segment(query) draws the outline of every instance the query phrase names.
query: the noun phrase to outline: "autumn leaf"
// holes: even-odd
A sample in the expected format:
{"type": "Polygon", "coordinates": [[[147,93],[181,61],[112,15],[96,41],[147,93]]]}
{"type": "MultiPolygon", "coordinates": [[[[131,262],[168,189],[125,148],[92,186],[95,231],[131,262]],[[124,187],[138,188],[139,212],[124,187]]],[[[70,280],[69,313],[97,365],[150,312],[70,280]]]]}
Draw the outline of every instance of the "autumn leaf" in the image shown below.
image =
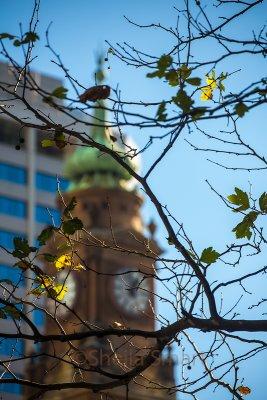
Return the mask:
{"type": "Polygon", "coordinates": [[[110,95],[110,87],[107,85],[99,85],[97,86],[91,87],[84,92],[84,93],[79,96],[79,98],[82,103],[87,103],[85,102],[90,101],[94,102],[98,100],[102,100],[108,98],[110,95]]]}
{"type": "Polygon", "coordinates": [[[212,89],[208,86],[205,86],[201,88],[201,94],[200,99],[203,101],[207,101],[212,99],[213,97],[213,93],[212,89]]]}
{"type": "Polygon", "coordinates": [[[64,254],[55,259],[54,262],[54,263],[57,270],[61,270],[67,268],[77,271],[83,270],[87,269],[81,264],[74,264],[73,262],[73,258],[71,254],[64,254]]]}
{"type": "Polygon", "coordinates": [[[215,89],[219,89],[220,91],[221,92],[225,90],[225,88],[223,84],[222,85],[222,81],[226,79],[227,75],[227,74],[222,73],[216,78],[215,70],[213,70],[210,74],[206,75],[206,81],[207,85],[202,87],[201,90],[200,88],[201,92],[200,99],[203,101],[207,101],[212,99],[213,97],[213,93],[215,89]]]}
{"type": "Polygon", "coordinates": [[[236,389],[243,395],[247,395],[251,393],[251,389],[249,387],[245,386],[241,386],[243,385],[240,386],[236,389]]]}
{"type": "Polygon", "coordinates": [[[54,264],[57,270],[59,270],[63,269],[67,267],[70,268],[72,265],[72,256],[69,254],[65,254],[60,256],[54,261],[54,264]]]}
{"type": "Polygon", "coordinates": [[[48,296],[54,299],[61,301],[63,300],[65,296],[68,291],[68,287],[63,284],[57,284],[52,287],[48,289],[48,296]]]}

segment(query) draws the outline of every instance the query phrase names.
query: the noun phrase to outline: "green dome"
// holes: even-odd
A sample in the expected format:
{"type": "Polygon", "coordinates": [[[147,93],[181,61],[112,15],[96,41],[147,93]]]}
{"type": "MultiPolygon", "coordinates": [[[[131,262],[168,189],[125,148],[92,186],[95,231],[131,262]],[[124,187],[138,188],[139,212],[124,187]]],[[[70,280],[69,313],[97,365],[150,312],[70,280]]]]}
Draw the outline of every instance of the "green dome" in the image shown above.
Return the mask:
{"type": "MultiPolygon", "coordinates": [[[[64,166],[64,175],[70,182],[68,190],[74,190],[91,187],[107,187],[105,188],[118,187],[127,188],[127,184],[132,178],[128,171],[124,168],[114,159],[110,156],[93,147],[78,147],[67,159],[64,166]]],[[[94,128],[91,136],[95,141],[106,146],[114,150],[119,154],[123,155],[125,152],[123,148],[110,140],[107,129],[99,127],[97,132],[94,128]]],[[[134,169],[134,164],[128,161],[129,165],[134,169]]]]}
{"type": "MultiPolygon", "coordinates": [[[[130,183],[133,179],[126,169],[121,166],[115,159],[108,155],[93,147],[87,146],[78,147],[66,160],[63,170],[64,175],[70,182],[68,191],[93,187],[103,187],[107,188],[120,187],[130,191],[130,183]]],[[[112,141],[110,137],[109,130],[104,126],[93,126],[90,133],[93,140],[115,151],[120,155],[125,155],[125,151],[124,146],[112,141]]],[[[105,106],[103,101],[97,101],[94,116],[95,123],[100,125],[105,123],[106,119],[105,110],[105,106]]],[[[103,63],[103,57],[100,56],[98,60],[98,68],[95,74],[98,84],[104,80],[103,63]]],[[[136,166],[135,162],[125,158],[125,161],[136,171],[136,166]]]]}

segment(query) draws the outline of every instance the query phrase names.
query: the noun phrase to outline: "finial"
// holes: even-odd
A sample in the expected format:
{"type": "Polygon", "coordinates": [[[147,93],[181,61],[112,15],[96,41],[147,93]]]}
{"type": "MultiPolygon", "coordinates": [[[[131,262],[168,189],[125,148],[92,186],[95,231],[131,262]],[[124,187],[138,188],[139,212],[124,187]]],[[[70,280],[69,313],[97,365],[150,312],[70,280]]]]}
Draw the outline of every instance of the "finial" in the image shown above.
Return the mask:
{"type": "Polygon", "coordinates": [[[105,79],[106,76],[103,68],[104,62],[104,57],[102,53],[99,53],[97,56],[97,68],[95,73],[95,77],[96,83],[97,85],[102,83],[105,79]]]}

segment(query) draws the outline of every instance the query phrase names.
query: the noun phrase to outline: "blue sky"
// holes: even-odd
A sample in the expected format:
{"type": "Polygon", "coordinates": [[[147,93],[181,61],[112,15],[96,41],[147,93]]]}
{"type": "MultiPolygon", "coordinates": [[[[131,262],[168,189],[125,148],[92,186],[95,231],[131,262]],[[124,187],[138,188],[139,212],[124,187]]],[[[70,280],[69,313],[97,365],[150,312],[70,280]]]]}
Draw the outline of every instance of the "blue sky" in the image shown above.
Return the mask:
{"type": "MultiPolygon", "coordinates": [[[[160,34],[154,30],[139,29],[131,25],[124,19],[124,15],[141,24],[157,22],[170,26],[176,23],[176,14],[172,6],[182,3],[174,0],[97,1],[77,0],[76,2],[63,0],[43,0],[41,5],[39,33],[41,40],[36,47],[37,59],[33,65],[38,71],[62,78],[62,74],[51,61],[51,55],[44,45],[44,34],[49,22],[53,22],[50,33],[51,41],[56,50],[60,53],[65,64],[85,87],[93,84],[92,76],[95,66],[95,53],[101,49],[107,50],[106,39],[112,43],[125,42],[159,56],[168,49],[169,37],[165,34],[160,34]]],[[[184,222],[184,226],[194,242],[196,249],[201,252],[204,247],[213,246],[219,251],[228,243],[234,240],[231,229],[238,221],[236,216],[229,212],[211,191],[205,181],[207,179],[223,196],[232,193],[235,185],[248,190],[251,183],[255,197],[264,191],[264,172],[229,172],[208,162],[206,157],[218,161],[223,159],[217,156],[194,151],[187,145],[182,136],[160,167],[157,173],[151,176],[151,185],[163,203],[167,205],[177,219],[184,222]]],[[[125,99],[137,100],[141,98],[161,100],[170,96],[172,91],[158,81],[145,78],[146,71],[129,68],[110,57],[111,68],[107,81],[114,87],[119,84],[125,99]]],[[[227,90],[234,90],[253,79],[261,77],[266,66],[264,60],[247,56],[238,58],[233,62],[224,62],[225,71],[241,69],[239,73],[225,82],[227,90]]],[[[1,32],[17,33],[19,21],[26,26],[32,7],[32,0],[1,0],[1,32]]],[[[266,145],[266,120],[262,108],[240,121],[240,130],[246,139],[261,151],[266,145]]],[[[253,26],[260,26],[266,21],[267,9],[265,0],[256,10],[251,12],[238,23],[229,28],[229,32],[236,37],[249,36],[253,26]]],[[[251,365],[254,373],[247,374],[246,368],[248,364],[243,364],[243,373],[253,390],[252,399],[260,400],[264,395],[263,381],[265,372],[263,366],[262,353],[251,365]]],[[[147,222],[152,215],[159,223],[158,234],[162,246],[166,248],[165,233],[152,206],[147,202],[144,208],[144,216],[147,222]]],[[[214,271],[212,278],[239,275],[242,271],[233,271],[230,267],[219,265],[214,271]]],[[[144,171],[164,143],[160,142],[153,147],[142,161],[144,171]]],[[[140,146],[144,143],[144,136],[155,132],[135,132],[132,128],[129,132],[140,146]]],[[[197,49],[198,54],[204,58],[216,52],[216,48],[209,46],[197,49]]],[[[224,126],[217,122],[208,126],[209,133],[218,133],[224,126]]],[[[206,145],[203,139],[196,131],[189,138],[195,143],[206,145]]],[[[228,292],[226,302],[230,306],[235,300],[235,293],[228,292]]],[[[262,282],[254,282],[259,292],[264,290],[262,282]]],[[[224,159],[226,164],[236,163],[236,160],[224,159]]],[[[248,269],[252,266],[248,261],[243,267],[248,269]]],[[[241,308],[246,309],[246,300],[241,304],[241,308]]],[[[208,12],[211,1],[206,1],[208,12]]],[[[247,162],[238,160],[240,166],[247,162]]],[[[160,311],[166,313],[165,309],[160,306],[160,311]]],[[[169,255],[173,255],[173,250],[169,249],[169,255]]],[[[254,318],[251,313],[248,318],[254,318]]]]}

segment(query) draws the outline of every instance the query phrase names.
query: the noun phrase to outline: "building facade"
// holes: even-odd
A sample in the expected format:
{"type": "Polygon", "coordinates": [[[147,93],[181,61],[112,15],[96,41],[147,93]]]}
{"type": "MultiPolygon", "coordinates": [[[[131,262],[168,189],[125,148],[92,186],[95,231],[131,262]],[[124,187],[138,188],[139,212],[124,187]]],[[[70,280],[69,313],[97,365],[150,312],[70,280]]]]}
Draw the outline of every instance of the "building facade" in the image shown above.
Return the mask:
{"type": "MultiPolygon", "coordinates": [[[[0,119],[0,245],[10,250],[13,246],[13,237],[26,237],[33,246],[36,242],[36,238],[45,225],[53,223],[57,225],[61,219],[55,203],[55,198],[58,186],[63,192],[66,188],[67,183],[62,177],[62,153],[56,149],[45,153],[40,143],[45,134],[34,129],[21,129],[20,125],[1,114],[0,119]],[[20,149],[16,150],[17,145],[20,149]]],[[[14,267],[14,258],[1,248],[0,253],[0,280],[9,278],[17,287],[17,296],[22,298],[27,289],[28,283],[24,276],[19,269],[14,267]]],[[[0,339],[0,361],[17,358],[24,354],[26,344],[21,341],[9,339],[0,339]]],[[[0,385],[1,398],[8,400],[15,400],[21,397],[21,388],[17,385],[0,385]]],[[[39,74],[35,74],[35,78],[41,87],[50,92],[63,83],[54,78],[39,74]]],[[[0,81],[8,84],[14,82],[12,71],[8,64],[0,62],[0,81]]],[[[46,106],[39,97],[32,93],[31,98],[32,104],[45,112],[47,111],[46,106]]],[[[0,319],[1,331],[12,332],[13,321],[8,319],[0,319]]],[[[24,376],[25,362],[14,363],[14,372],[20,376],[24,376]]],[[[42,315],[36,311],[31,315],[34,321],[40,328],[44,323],[42,315]]],[[[25,117],[25,112],[20,105],[15,103],[18,116],[25,117]]],[[[0,92],[0,99],[7,97],[5,93],[0,92]]]]}

